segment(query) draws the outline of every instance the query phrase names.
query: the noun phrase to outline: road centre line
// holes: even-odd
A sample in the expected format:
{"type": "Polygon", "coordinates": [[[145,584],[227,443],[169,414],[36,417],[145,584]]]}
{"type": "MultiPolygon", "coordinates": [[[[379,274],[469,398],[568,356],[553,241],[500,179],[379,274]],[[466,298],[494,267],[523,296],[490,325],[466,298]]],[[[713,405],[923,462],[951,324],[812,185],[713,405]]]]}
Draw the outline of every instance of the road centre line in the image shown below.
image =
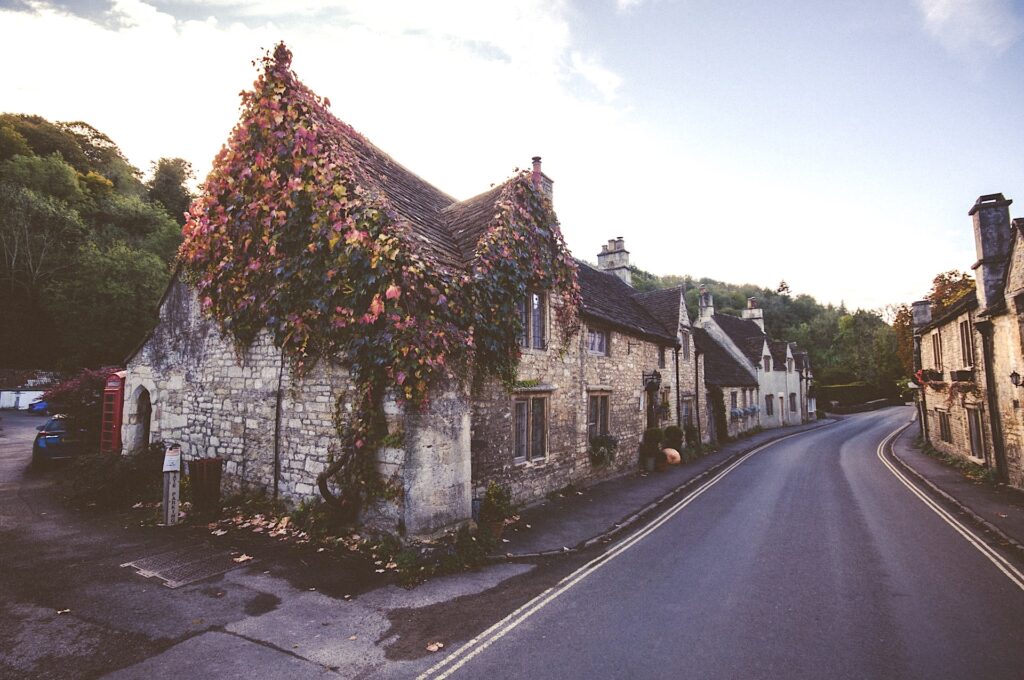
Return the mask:
{"type": "Polygon", "coordinates": [[[968,542],[990,561],[1020,589],[1024,591],[1024,575],[1007,560],[992,548],[980,537],[960,522],[934,500],[910,481],[894,464],[885,457],[884,452],[886,446],[891,446],[891,442],[904,430],[915,421],[910,421],[887,436],[879,445],[876,451],[878,457],[891,473],[929,508],[948,524],[968,542]]]}
{"type": "Polygon", "coordinates": [[[417,680],[444,680],[476,656],[503,637],[555,599],[636,544],[669,520],[735,469],[756,454],[769,447],[794,437],[821,429],[816,428],[812,430],[794,433],[766,443],[750,451],[687,495],[635,533],[608,551],[590,561],[562,579],[554,587],[548,588],[472,639],[417,677],[417,680]]]}

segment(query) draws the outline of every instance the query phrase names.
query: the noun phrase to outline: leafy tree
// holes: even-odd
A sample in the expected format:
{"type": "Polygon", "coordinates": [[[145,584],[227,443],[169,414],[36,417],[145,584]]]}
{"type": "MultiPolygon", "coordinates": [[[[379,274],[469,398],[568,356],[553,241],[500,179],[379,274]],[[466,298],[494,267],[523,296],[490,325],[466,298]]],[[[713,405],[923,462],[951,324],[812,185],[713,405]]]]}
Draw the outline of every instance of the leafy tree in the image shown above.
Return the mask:
{"type": "Polygon", "coordinates": [[[10,123],[0,122],[0,161],[6,160],[16,155],[31,155],[32,152],[25,139],[10,123]]]}
{"type": "Polygon", "coordinates": [[[907,304],[901,304],[894,309],[892,325],[896,338],[896,353],[904,376],[910,376],[914,373],[913,350],[913,327],[912,310],[907,304]]]}
{"type": "Polygon", "coordinates": [[[45,156],[58,152],[64,160],[81,173],[85,173],[92,169],[99,169],[92,166],[75,137],[62,130],[56,125],[39,116],[15,114],[0,114],[0,125],[9,125],[25,139],[34,155],[45,156]]]}
{"type": "Polygon", "coordinates": [[[188,181],[195,176],[190,163],[180,158],[162,158],[153,165],[153,176],[147,184],[148,195],[151,200],[162,205],[179,225],[184,225],[185,215],[194,197],[188,187],[188,181]]]}
{"type": "Polygon", "coordinates": [[[975,281],[968,273],[955,270],[939,273],[933,280],[932,289],[926,297],[933,305],[933,317],[937,316],[961,299],[975,291],[975,281]]]}
{"type": "Polygon", "coordinates": [[[59,199],[73,205],[80,205],[86,197],[79,184],[78,176],[74,168],[63,160],[59,153],[43,157],[33,156],[16,156],[0,163],[0,181],[24,187],[48,196],[59,199]]]}

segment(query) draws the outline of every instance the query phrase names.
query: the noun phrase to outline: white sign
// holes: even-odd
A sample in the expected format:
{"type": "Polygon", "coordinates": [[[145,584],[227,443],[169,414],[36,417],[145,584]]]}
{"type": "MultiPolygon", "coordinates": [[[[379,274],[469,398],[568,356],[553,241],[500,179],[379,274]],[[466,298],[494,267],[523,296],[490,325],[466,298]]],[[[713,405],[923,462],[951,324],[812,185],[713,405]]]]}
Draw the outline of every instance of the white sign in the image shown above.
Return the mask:
{"type": "Polygon", "coordinates": [[[181,449],[179,445],[173,445],[166,450],[163,465],[163,472],[180,472],[181,468],[181,449]]]}

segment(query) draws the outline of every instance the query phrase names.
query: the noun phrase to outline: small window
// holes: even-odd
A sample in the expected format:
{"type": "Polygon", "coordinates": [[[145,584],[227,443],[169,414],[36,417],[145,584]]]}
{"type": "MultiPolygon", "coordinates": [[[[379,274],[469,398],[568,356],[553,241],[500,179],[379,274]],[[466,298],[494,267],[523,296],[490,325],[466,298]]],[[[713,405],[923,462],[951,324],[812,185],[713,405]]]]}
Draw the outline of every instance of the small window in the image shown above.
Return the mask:
{"type": "Polygon", "coordinates": [[[681,332],[681,350],[682,358],[685,362],[690,360],[690,332],[685,330],[681,332]]]}
{"type": "Polygon", "coordinates": [[[787,372],[792,373],[793,371],[794,364],[794,360],[791,358],[787,358],[787,372]]]}
{"type": "Polygon", "coordinates": [[[517,461],[528,461],[546,458],[547,410],[547,398],[537,396],[514,400],[514,456],[517,461]]]}
{"type": "Polygon", "coordinates": [[[972,325],[969,319],[963,321],[959,323],[960,341],[960,348],[963,367],[968,368],[973,367],[974,350],[972,325]]]}
{"type": "Polygon", "coordinates": [[[588,419],[588,441],[600,435],[606,435],[609,431],[608,427],[609,415],[609,394],[591,394],[589,398],[588,419]]]}
{"type": "Polygon", "coordinates": [[[937,371],[943,371],[942,358],[942,349],[941,336],[939,331],[937,328],[932,336],[933,368],[937,371]]]}
{"type": "Polygon", "coordinates": [[[774,412],[774,401],[773,396],[769,395],[765,397],[765,416],[772,416],[774,412]]]}
{"type": "Polygon", "coordinates": [[[789,393],[790,411],[795,413],[797,410],[797,397],[796,393],[789,393]]]}
{"type": "Polygon", "coordinates": [[[658,368],[666,368],[666,348],[663,346],[659,346],[658,351],[658,368]]]}
{"type": "Polygon", "coordinates": [[[681,403],[682,413],[682,421],[685,427],[691,427],[694,425],[693,402],[693,398],[684,398],[681,403]]]}
{"type": "Polygon", "coordinates": [[[941,440],[948,443],[952,443],[952,438],[949,415],[948,412],[936,411],[939,422],[940,436],[941,440]]]}
{"type": "Polygon", "coordinates": [[[733,391],[730,394],[730,404],[732,409],[738,408],[738,401],[737,392],[733,391]]]}
{"type": "Polygon", "coordinates": [[[608,355],[609,341],[609,332],[604,330],[588,329],[587,345],[588,350],[591,354],[608,355]]]}
{"type": "Polygon", "coordinates": [[[987,464],[987,458],[984,440],[982,419],[980,410],[976,408],[966,408],[971,449],[971,454],[973,458],[983,461],[987,464]]]}
{"type": "Polygon", "coordinates": [[[517,303],[517,312],[521,328],[518,338],[518,343],[521,348],[542,350],[546,349],[546,335],[547,297],[544,293],[530,292],[525,299],[517,303]]]}
{"type": "Polygon", "coordinates": [[[763,358],[764,371],[768,372],[772,370],[771,365],[771,358],[769,355],[765,355],[763,358]]]}

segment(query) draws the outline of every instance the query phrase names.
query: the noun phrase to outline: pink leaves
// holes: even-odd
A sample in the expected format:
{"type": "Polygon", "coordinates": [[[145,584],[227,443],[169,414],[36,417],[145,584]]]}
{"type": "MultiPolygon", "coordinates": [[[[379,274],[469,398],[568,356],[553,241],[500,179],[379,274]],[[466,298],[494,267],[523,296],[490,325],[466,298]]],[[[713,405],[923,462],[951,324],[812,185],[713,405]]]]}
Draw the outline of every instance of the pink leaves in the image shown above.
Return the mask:
{"type": "Polygon", "coordinates": [[[385,294],[386,299],[391,300],[398,299],[402,293],[400,289],[397,285],[393,284],[388,287],[388,288],[385,294]]]}

